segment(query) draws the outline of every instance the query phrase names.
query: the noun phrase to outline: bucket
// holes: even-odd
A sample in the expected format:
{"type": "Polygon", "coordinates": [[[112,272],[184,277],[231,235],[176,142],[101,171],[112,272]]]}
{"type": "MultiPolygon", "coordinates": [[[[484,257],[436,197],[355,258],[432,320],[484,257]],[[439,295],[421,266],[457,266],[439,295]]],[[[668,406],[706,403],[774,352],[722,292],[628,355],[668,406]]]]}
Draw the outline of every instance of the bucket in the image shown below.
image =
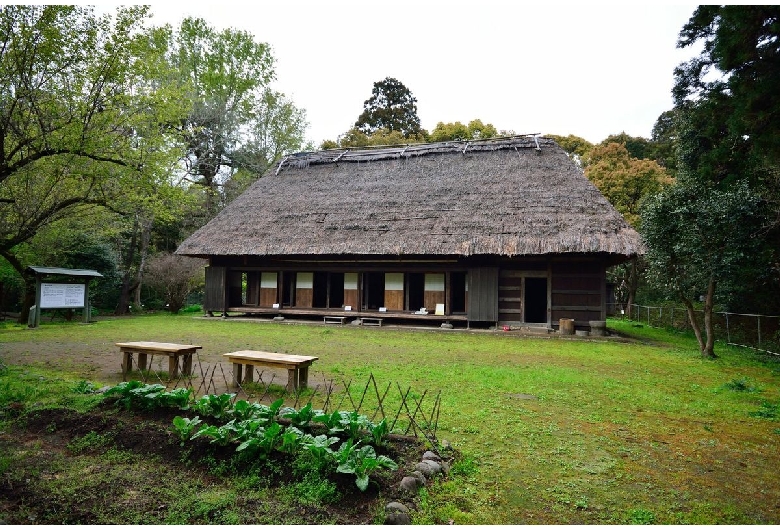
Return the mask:
{"type": "Polygon", "coordinates": [[[574,326],[575,319],[563,318],[559,320],[559,333],[562,335],[574,335],[575,331],[574,326]]]}

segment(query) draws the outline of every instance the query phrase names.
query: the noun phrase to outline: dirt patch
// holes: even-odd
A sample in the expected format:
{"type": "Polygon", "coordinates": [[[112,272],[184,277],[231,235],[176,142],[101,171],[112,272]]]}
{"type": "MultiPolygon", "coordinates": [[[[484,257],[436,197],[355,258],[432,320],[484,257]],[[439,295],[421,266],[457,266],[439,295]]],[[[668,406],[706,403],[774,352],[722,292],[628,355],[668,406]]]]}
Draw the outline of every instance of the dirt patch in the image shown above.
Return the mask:
{"type": "MultiPolygon", "coordinates": [[[[354,476],[334,473],[327,477],[341,492],[336,502],[308,503],[287,500],[275,508],[273,493],[264,501],[259,500],[255,491],[234,489],[237,477],[216,470],[229,465],[236,455],[235,446],[220,447],[203,438],[189,441],[183,447],[171,428],[176,411],[166,410],[144,413],[120,410],[109,402],[86,415],[64,408],[36,410],[20,416],[13,423],[13,428],[0,433],[0,455],[8,455],[0,468],[0,520],[6,524],[223,524],[229,522],[240,524],[370,524],[388,501],[401,500],[413,506],[415,499],[403,498],[397,487],[401,479],[412,470],[425,449],[418,441],[394,438],[382,451],[400,465],[398,471],[372,474],[369,488],[363,493],[354,485],[354,476]],[[166,497],[167,492],[151,483],[182,485],[190,483],[207,497],[210,487],[219,492],[230,491],[232,520],[223,520],[225,509],[202,510],[178,516],[175,500],[166,497]],[[83,473],[82,485],[63,477],[73,470],[64,462],[74,458],[91,459],[83,473]],[[110,469],[113,461],[117,470],[128,465],[127,459],[133,460],[133,472],[113,475],[110,469]],[[95,488],[96,474],[107,477],[95,488]]],[[[278,453],[267,461],[258,486],[274,492],[301,479],[293,476],[292,456],[278,453]]],[[[16,411],[6,409],[5,416],[13,415],[16,411]]]]}

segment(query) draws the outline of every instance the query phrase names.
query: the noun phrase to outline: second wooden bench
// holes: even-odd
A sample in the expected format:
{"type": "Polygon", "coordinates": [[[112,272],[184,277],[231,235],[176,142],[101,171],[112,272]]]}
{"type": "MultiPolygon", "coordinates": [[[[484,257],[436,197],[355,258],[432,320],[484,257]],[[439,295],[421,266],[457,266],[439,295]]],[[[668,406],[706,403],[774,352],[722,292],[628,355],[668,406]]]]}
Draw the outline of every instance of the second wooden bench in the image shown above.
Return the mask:
{"type": "Polygon", "coordinates": [[[288,375],[287,391],[293,392],[300,388],[306,388],[308,384],[308,368],[319,357],[294,355],[248,350],[244,350],[223,354],[223,356],[233,364],[233,384],[238,385],[253,381],[253,366],[260,366],[287,369],[288,375]]]}

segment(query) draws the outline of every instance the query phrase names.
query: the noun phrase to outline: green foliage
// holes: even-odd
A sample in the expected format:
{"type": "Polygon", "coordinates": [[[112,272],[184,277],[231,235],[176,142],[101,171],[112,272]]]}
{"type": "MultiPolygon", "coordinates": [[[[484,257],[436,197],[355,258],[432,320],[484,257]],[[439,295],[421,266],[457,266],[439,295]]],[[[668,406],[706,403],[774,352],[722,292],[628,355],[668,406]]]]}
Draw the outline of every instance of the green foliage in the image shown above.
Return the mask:
{"type": "Polygon", "coordinates": [[[209,425],[202,426],[191,438],[206,437],[211,438],[211,443],[215,443],[222,446],[228,445],[237,439],[238,431],[233,419],[227,423],[219,426],[209,425]]]}
{"type": "Polygon", "coordinates": [[[761,403],[761,407],[758,411],[750,412],[749,415],[753,417],[768,419],[775,419],[780,417],[780,403],[773,403],[768,401],[764,401],[761,403]]]}
{"type": "Polygon", "coordinates": [[[80,380],[82,381],[77,382],[72,389],[73,392],[79,394],[91,394],[96,392],[97,388],[94,384],[90,382],[85,380],[80,380]]]}
{"type": "Polygon", "coordinates": [[[632,226],[638,227],[640,204],[645,197],[659,192],[662,188],[671,184],[672,180],[662,167],[652,160],[641,160],[631,154],[624,144],[613,142],[598,144],[591,150],[589,163],[585,170],[585,175],[632,226]]]}
{"type": "Polygon", "coordinates": [[[342,473],[355,475],[355,483],[360,491],[365,491],[369,483],[369,474],[373,471],[379,468],[386,468],[392,470],[396,470],[398,466],[393,460],[388,457],[383,455],[377,456],[374,448],[369,445],[359,446],[350,439],[343,443],[339,449],[333,456],[338,464],[337,472],[342,473]]]}
{"type": "Polygon", "coordinates": [[[306,428],[313,421],[315,417],[322,415],[322,411],[313,409],[311,402],[297,411],[293,408],[287,408],[282,410],[280,415],[283,418],[289,419],[294,426],[301,428],[306,428]]]}
{"type": "Polygon", "coordinates": [[[157,399],[159,406],[169,408],[177,408],[183,410],[188,409],[193,395],[193,388],[178,388],[170,391],[161,392],[157,397],[157,399]]]}
{"type": "MultiPolygon", "coordinates": [[[[235,196],[239,191],[229,181],[225,183],[217,176],[231,175],[237,170],[242,170],[238,175],[262,175],[269,166],[284,153],[300,149],[303,143],[306,124],[304,111],[297,109],[289,99],[269,86],[274,77],[274,59],[269,44],[257,41],[251,33],[231,28],[217,31],[203,19],[186,17],[170,42],[169,60],[178,74],[178,84],[187,92],[193,104],[182,129],[187,151],[189,179],[201,189],[203,200],[201,210],[193,213],[198,219],[196,225],[202,224],[215,214],[228,197],[219,195],[223,190],[235,196]]],[[[237,182],[239,188],[249,184],[237,182]]]]}
{"type": "Polygon", "coordinates": [[[338,437],[330,437],[324,434],[316,436],[309,434],[305,434],[300,441],[300,447],[308,453],[313,461],[312,467],[316,469],[324,469],[331,459],[334,452],[331,447],[340,440],[338,437]]]}
{"type": "Polygon", "coordinates": [[[91,7],[50,5],[42,6],[2,6],[0,21],[3,52],[0,56],[0,72],[3,114],[0,118],[0,129],[4,131],[0,165],[0,251],[21,275],[25,268],[16,253],[41,230],[73,216],[86,218],[100,206],[109,206],[121,210],[144,186],[152,187],[166,178],[159,170],[168,166],[179,154],[177,143],[160,124],[177,122],[184,114],[186,99],[177,92],[154,82],[155,78],[167,76],[158,40],[162,30],[145,27],[150,8],[138,6],[117,9],[113,15],[96,16],[91,7]]]}
{"type": "Polygon", "coordinates": [[[23,404],[31,400],[38,392],[33,384],[21,381],[6,380],[0,381],[0,407],[7,407],[12,404],[23,404]]]}
{"type": "Polygon", "coordinates": [[[152,410],[158,408],[170,408],[187,409],[189,405],[193,391],[187,388],[181,388],[168,391],[163,384],[146,384],[136,380],[131,380],[117,385],[106,390],[104,396],[119,396],[116,402],[127,409],[152,410]]]}
{"type": "MultiPolygon", "coordinates": [[[[780,69],[776,43],[780,35],[779,6],[705,5],[698,7],[680,32],[678,43],[679,48],[698,47],[699,55],[675,68],[675,85],[672,93],[675,101],[674,129],[677,136],[678,176],[688,181],[690,187],[708,196],[712,190],[726,194],[746,188],[751,196],[748,207],[759,207],[752,213],[745,211],[745,217],[726,213],[726,221],[734,227],[748,226],[748,230],[737,229],[737,246],[724,246],[725,254],[734,257],[739,253],[748,255],[752,270],[744,269],[732,276],[732,285],[718,286],[734,293],[727,297],[730,310],[756,313],[777,311],[780,289],[775,272],[780,238],[780,148],[777,141],[780,121],[774,118],[780,111],[780,96],[775,88],[780,80],[780,69]],[[753,248],[746,248],[745,235],[753,248]]],[[[701,225],[707,228],[704,233],[710,236],[722,229],[722,224],[701,225]]],[[[711,237],[713,245],[722,244],[721,237],[711,237]]]]}
{"type": "Polygon", "coordinates": [[[498,136],[498,132],[492,124],[483,124],[482,120],[475,119],[465,125],[460,122],[448,123],[438,122],[436,126],[429,136],[429,141],[436,142],[450,141],[477,140],[491,138],[498,136]]]}
{"type": "Polygon", "coordinates": [[[194,401],[191,407],[196,413],[217,419],[227,418],[231,413],[232,407],[232,400],[236,395],[229,392],[217,395],[210,394],[205,395],[194,401]]]}
{"type": "Polygon", "coordinates": [[[277,423],[272,423],[266,427],[259,427],[251,436],[246,439],[237,447],[236,451],[240,452],[245,451],[254,457],[266,459],[277,446],[282,435],[282,426],[277,423]]]}
{"type": "MultiPolygon", "coordinates": [[[[714,301],[718,299],[728,303],[735,284],[757,276],[765,262],[761,258],[760,240],[754,236],[762,229],[762,200],[743,182],[724,190],[697,184],[691,180],[679,178],[676,184],[643,202],[641,231],[648,248],[646,258],[649,266],[648,281],[666,292],[672,293],[689,308],[703,295],[707,294],[705,310],[711,316],[714,301]]],[[[706,337],[701,337],[700,346],[702,354],[712,355],[708,349],[714,340],[712,326],[705,329],[706,337]]],[[[699,324],[691,322],[696,330],[699,324]]]]}
{"type": "Polygon", "coordinates": [[[74,453],[83,453],[92,450],[96,450],[108,445],[111,441],[110,435],[104,434],[100,434],[94,431],[90,431],[90,432],[80,437],[75,438],[67,444],[67,448],[74,453]]]}
{"type": "Polygon", "coordinates": [[[371,134],[381,129],[385,129],[392,132],[399,132],[406,138],[415,137],[422,133],[416,105],[417,100],[406,86],[395,78],[387,77],[381,81],[375,82],[373,88],[371,97],[364,102],[364,110],[355,123],[355,127],[366,134],[371,134]]]}
{"type": "Polygon", "coordinates": [[[278,448],[282,453],[293,454],[297,453],[301,445],[304,433],[299,429],[295,427],[287,427],[282,434],[278,448]]]}
{"type": "Polygon", "coordinates": [[[289,490],[294,499],[296,504],[303,504],[317,507],[323,504],[333,504],[341,500],[342,496],[337,484],[315,472],[308,472],[296,482],[289,486],[289,490]]]}
{"type": "Polygon", "coordinates": [[[268,413],[267,414],[268,407],[259,403],[251,403],[245,400],[237,400],[233,405],[231,412],[232,417],[238,421],[242,421],[261,418],[266,418],[268,413]]]}
{"type": "Polygon", "coordinates": [[[644,509],[634,509],[629,512],[627,524],[651,525],[655,524],[656,520],[654,513],[648,510],[644,509]]]}
{"type": "Polygon", "coordinates": [[[371,436],[371,440],[375,446],[379,447],[385,445],[387,436],[389,433],[389,428],[387,422],[384,417],[378,424],[374,424],[368,423],[369,432],[371,436]]]}
{"type": "Polygon", "coordinates": [[[173,427],[174,431],[179,437],[182,442],[186,441],[192,438],[196,431],[195,429],[201,424],[201,419],[197,416],[193,418],[185,418],[177,415],[173,420],[173,427]]]}
{"type": "Polygon", "coordinates": [[[742,377],[740,378],[736,378],[729,382],[724,385],[724,388],[735,391],[740,392],[752,393],[762,391],[756,385],[754,381],[753,381],[748,378],[742,377]]]}

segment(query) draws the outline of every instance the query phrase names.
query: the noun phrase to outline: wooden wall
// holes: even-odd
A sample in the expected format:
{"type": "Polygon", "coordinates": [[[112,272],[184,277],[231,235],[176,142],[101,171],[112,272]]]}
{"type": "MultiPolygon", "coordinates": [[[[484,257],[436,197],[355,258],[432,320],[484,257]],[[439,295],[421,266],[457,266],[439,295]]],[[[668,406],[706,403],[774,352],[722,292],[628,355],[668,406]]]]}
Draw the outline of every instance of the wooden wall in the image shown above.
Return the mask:
{"type": "Polygon", "coordinates": [[[259,307],[273,307],[273,304],[278,302],[278,274],[275,272],[261,272],[260,287],[259,307]]]}
{"type": "Polygon", "coordinates": [[[226,305],[226,267],[208,266],[205,270],[204,311],[221,311],[225,309],[226,305]]]}
{"type": "Polygon", "coordinates": [[[313,273],[309,272],[299,272],[296,274],[295,287],[295,307],[308,308],[313,307],[313,273]]]}
{"type": "Polygon", "coordinates": [[[552,324],[556,326],[561,318],[571,318],[575,320],[575,326],[588,327],[591,320],[604,320],[606,313],[606,273],[602,264],[591,261],[567,262],[554,263],[552,267],[552,324]]]}
{"type": "Polygon", "coordinates": [[[404,273],[385,273],[384,306],[391,311],[399,311],[404,309],[404,273]]]}
{"type": "Polygon", "coordinates": [[[468,272],[468,297],[467,314],[470,321],[496,322],[498,318],[498,267],[481,267],[479,268],[471,268],[468,272]]]}

